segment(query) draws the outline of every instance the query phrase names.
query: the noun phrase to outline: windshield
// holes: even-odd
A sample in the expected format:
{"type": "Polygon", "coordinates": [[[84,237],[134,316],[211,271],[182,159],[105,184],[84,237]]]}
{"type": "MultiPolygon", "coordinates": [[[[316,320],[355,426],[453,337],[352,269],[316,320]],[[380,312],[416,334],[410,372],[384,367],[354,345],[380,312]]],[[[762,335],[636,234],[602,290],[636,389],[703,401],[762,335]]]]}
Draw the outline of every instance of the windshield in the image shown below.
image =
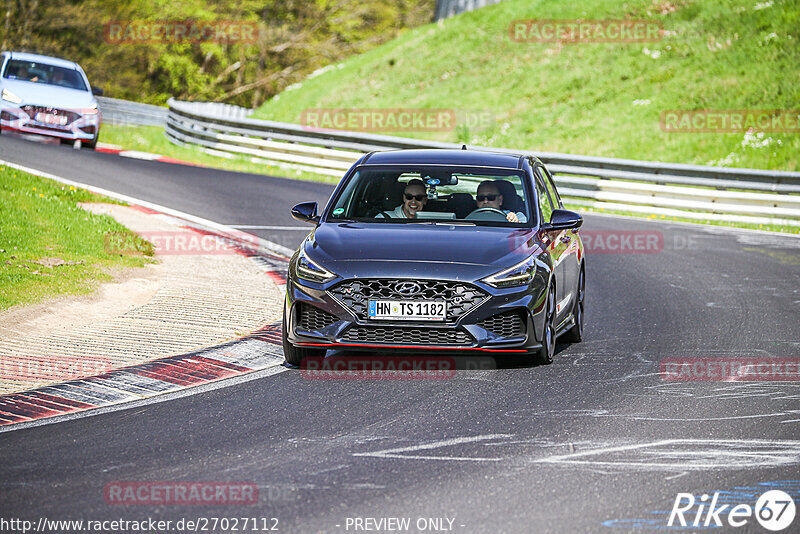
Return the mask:
{"type": "Polygon", "coordinates": [[[527,189],[521,171],[515,170],[432,166],[428,167],[364,167],[356,170],[337,197],[329,214],[329,220],[352,220],[391,223],[435,222],[450,223],[456,222],[495,226],[529,226],[533,221],[530,213],[527,189]]]}
{"type": "Polygon", "coordinates": [[[89,91],[79,71],[73,69],[32,61],[14,60],[10,60],[6,67],[3,77],[7,79],[24,81],[58,86],[76,90],[89,91]]]}

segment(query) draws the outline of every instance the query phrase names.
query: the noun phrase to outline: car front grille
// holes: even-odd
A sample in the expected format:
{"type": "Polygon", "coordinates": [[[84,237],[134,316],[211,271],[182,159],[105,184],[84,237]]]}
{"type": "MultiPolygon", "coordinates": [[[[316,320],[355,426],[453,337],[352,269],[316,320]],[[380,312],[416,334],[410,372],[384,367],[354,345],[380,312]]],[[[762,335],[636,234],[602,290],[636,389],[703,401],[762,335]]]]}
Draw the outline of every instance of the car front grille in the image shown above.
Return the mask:
{"type": "Polygon", "coordinates": [[[412,295],[399,294],[395,289],[396,285],[410,280],[392,279],[364,279],[344,281],[331,289],[327,292],[348,308],[353,311],[360,320],[368,319],[367,312],[369,299],[398,300],[444,300],[447,304],[447,322],[453,322],[482,303],[489,295],[473,285],[460,282],[433,280],[412,280],[420,285],[420,291],[412,295]]]}
{"type": "Polygon", "coordinates": [[[306,330],[313,331],[319,330],[331,325],[339,320],[337,317],[316,307],[303,303],[299,303],[300,309],[298,327],[306,330]]]}
{"type": "Polygon", "coordinates": [[[478,326],[501,337],[517,337],[525,335],[526,331],[526,327],[520,312],[514,311],[495,315],[478,322],[478,326]]]}
{"type": "Polygon", "coordinates": [[[82,116],[80,114],[72,111],[49,107],[28,105],[20,107],[29,116],[31,120],[35,120],[36,114],[41,113],[60,116],[66,116],[67,120],[66,124],[62,126],[56,125],[48,125],[46,129],[58,130],[59,129],[65,129],[70,124],[82,116]]]}
{"type": "Polygon", "coordinates": [[[418,345],[423,346],[446,345],[452,346],[463,345],[468,345],[472,343],[472,339],[466,332],[448,329],[401,327],[375,326],[354,326],[347,330],[343,337],[343,341],[349,342],[376,343],[394,345],[418,345]]]}

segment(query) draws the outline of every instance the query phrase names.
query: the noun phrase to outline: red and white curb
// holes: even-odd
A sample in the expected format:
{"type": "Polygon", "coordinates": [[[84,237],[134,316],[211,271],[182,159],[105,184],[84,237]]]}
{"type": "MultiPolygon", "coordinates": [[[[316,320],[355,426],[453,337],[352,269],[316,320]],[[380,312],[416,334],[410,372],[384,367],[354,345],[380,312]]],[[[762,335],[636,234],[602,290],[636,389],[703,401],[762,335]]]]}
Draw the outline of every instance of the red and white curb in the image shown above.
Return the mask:
{"type": "Polygon", "coordinates": [[[127,150],[117,145],[98,143],[94,151],[98,152],[116,154],[122,157],[150,161],[154,161],[166,163],[186,165],[200,167],[205,167],[205,165],[178,159],[158,154],[132,150],[127,150]]]}
{"type": "MultiPolygon", "coordinates": [[[[81,378],[22,392],[0,396],[0,432],[24,427],[43,419],[68,417],[77,413],[92,411],[99,414],[103,408],[121,405],[121,409],[132,403],[155,398],[166,399],[170,394],[271,368],[276,372],[285,371],[280,322],[262,328],[239,339],[186,354],[166,357],[112,371],[99,375],[81,378]]],[[[183,228],[220,239],[231,249],[257,262],[279,286],[285,286],[290,249],[224,225],[151,203],[0,160],[0,164],[39,176],[84,189],[129,203],[136,209],[152,215],[178,221],[183,228]]]]}
{"type": "Polygon", "coordinates": [[[124,404],[281,365],[284,361],[281,345],[281,324],[277,323],[263,328],[239,340],[187,354],[163,358],[137,365],[119,369],[100,375],[82,378],[14,394],[0,396],[0,427],[60,416],[115,405],[124,404]]]}

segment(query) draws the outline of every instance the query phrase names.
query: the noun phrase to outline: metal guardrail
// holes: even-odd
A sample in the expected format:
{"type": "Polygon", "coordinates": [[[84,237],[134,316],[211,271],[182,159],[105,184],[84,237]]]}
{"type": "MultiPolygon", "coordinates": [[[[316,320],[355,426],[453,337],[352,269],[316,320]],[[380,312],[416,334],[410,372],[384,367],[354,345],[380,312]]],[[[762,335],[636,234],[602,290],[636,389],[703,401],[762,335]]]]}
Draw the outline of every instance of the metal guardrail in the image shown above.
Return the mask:
{"type": "MultiPolygon", "coordinates": [[[[165,126],[169,108],[159,106],[105,97],[96,97],[105,123],[123,125],[144,125],[165,126]]],[[[216,103],[187,103],[200,113],[216,116],[236,119],[244,118],[253,111],[250,109],[228,104],[216,103]]]]}
{"type": "Polygon", "coordinates": [[[119,125],[145,125],[162,126],[165,124],[168,111],[167,108],[158,106],[105,97],[96,97],[97,99],[104,123],[119,125]]]}
{"type": "MultiPolygon", "coordinates": [[[[561,194],[568,203],[587,207],[709,220],[725,220],[757,224],[776,224],[800,226],[800,172],[713,167],[691,165],[469,146],[471,150],[532,154],[540,158],[554,174],[561,194]]],[[[346,131],[317,130],[294,124],[223,115],[207,105],[170,100],[164,133],[173,143],[199,145],[207,152],[225,157],[244,156],[254,161],[285,166],[318,174],[340,177],[360,157],[367,151],[410,148],[455,149],[462,147],[456,144],[346,131]]]]}

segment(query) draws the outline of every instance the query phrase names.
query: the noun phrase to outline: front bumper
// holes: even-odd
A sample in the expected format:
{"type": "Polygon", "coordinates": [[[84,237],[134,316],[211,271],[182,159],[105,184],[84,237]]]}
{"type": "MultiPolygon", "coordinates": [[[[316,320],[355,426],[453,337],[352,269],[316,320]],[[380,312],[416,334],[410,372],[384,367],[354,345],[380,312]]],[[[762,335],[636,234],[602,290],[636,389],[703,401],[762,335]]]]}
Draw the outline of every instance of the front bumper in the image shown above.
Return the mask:
{"type": "Polygon", "coordinates": [[[0,128],[8,130],[72,140],[91,141],[95,140],[98,136],[102,118],[100,113],[89,114],[78,110],[64,110],[51,108],[55,115],[61,115],[67,117],[67,122],[63,125],[40,122],[36,120],[36,114],[42,111],[43,106],[26,106],[18,107],[4,101],[0,110],[0,128]]]}
{"type": "Polygon", "coordinates": [[[339,280],[326,285],[299,283],[290,276],[287,282],[287,295],[284,313],[287,340],[295,346],[318,348],[389,352],[422,351],[435,351],[522,354],[539,350],[544,321],[544,292],[545,282],[537,278],[529,286],[499,290],[477,282],[470,284],[486,294],[485,298],[459,316],[442,323],[436,322],[371,320],[336,297],[331,289],[346,282],[339,280]]]}

